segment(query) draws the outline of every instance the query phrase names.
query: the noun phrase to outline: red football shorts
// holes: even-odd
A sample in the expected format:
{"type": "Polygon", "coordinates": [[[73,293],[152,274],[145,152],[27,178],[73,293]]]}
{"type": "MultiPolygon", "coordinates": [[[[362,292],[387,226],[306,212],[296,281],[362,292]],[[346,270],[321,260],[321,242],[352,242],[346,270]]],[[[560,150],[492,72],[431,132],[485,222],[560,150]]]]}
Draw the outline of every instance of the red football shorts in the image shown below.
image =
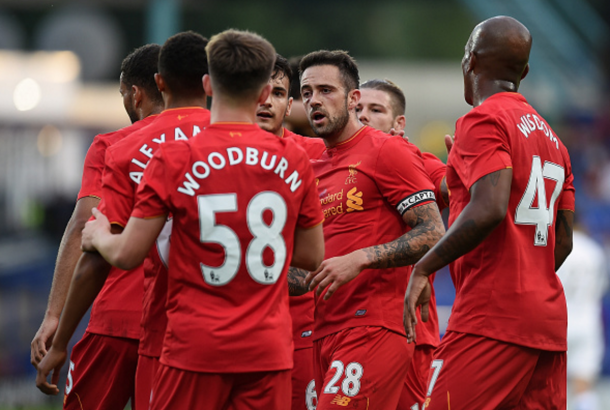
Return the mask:
{"type": "Polygon", "coordinates": [[[254,409],[277,410],[285,410],[291,403],[291,370],[270,372],[234,373],[217,374],[186,371],[160,364],[153,383],[153,391],[151,401],[151,410],[200,409],[250,410],[254,409]]]}
{"type": "Polygon", "coordinates": [[[509,409],[566,409],[566,353],[539,350],[474,335],[456,332],[448,332],[435,352],[430,371],[430,379],[427,391],[426,409],[509,409]]]}
{"type": "Polygon", "coordinates": [[[317,410],[358,409],[396,409],[399,398],[413,352],[414,346],[407,343],[406,337],[381,327],[362,326],[343,330],[325,337],[314,342],[314,367],[315,383],[318,400],[317,410]]]}
{"type": "Polygon", "coordinates": [[[159,367],[159,358],[142,355],[140,355],[138,361],[135,379],[135,399],[141,409],[148,410],[150,403],[154,377],[159,367]]]}
{"type": "Polygon", "coordinates": [[[317,400],[315,386],[313,368],[313,348],[296,349],[293,356],[294,366],[292,372],[292,410],[316,410],[317,400]]]}
{"type": "Polygon", "coordinates": [[[421,408],[426,397],[426,393],[428,384],[428,376],[434,352],[436,348],[430,345],[415,345],[414,354],[405,379],[398,405],[397,410],[412,410],[416,404],[421,408]]]}
{"type": "Polygon", "coordinates": [[[135,373],[138,360],[138,340],[100,335],[86,332],[83,337],[74,347],[71,354],[64,399],[64,409],[71,410],[109,410],[124,409],[129,400],[132,399],[132,407],[136,409],[136,402],[134,396],[135,373]]]}

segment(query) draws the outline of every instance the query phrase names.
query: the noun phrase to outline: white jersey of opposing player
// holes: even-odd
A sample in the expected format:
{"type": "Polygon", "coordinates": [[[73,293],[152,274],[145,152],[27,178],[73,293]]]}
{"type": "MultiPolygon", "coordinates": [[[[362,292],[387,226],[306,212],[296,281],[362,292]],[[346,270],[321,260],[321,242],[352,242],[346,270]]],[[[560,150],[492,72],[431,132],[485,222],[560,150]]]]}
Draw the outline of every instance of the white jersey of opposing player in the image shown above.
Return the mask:
{"type": "Polygon", "coordinates": [[[589,380],[595,380],[600,373],[604,350],[602,317],[601,308],[602,299],[608,282],[608,275],[603,247],[582,232],[574,231],[573,240],[573,250],[557,273],[563,285],[566,297],[568,309],[568,376],[589,380]]]}

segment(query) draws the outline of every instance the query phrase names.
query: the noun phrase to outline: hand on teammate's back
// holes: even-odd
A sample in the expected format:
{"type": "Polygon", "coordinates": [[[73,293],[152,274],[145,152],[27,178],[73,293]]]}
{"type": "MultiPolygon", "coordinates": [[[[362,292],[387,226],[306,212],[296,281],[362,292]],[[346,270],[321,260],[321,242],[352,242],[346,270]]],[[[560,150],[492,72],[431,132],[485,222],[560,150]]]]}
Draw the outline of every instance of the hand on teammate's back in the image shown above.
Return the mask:
{"type": "Polygon", "coordinates": [[[391,128],[388,133],[390,135],[395,136],[399,136],[403,138],[408,141],[409,140],[408,136],[405,135],[405,131],[403,130],[399,130],[398,132],[395,128],[391,128]]]}
{"type": "Polygon", "coordinates": [[[37,369],[36,386],[44,393],[50,395],[56,395],[60,392],[57,386],[61,369],[67,358],[67,349],[57,349],[56,347],[52,346],[42,360],[38,365],[37,369]],[[52,371],[51,383],[48,382],[47,377],[52,371]]]}
{"type": "Polygon", "coordinates": [[[447,151],[448,155],[449,154],[454,144],[454,137],[448,134],[446,134],[444,138],[445,144],[447,151]]]}
{"type": "Polygon", "coordinates": [[[317,270],[309,273],[305,280],[309,285],[310,291],[316,288],[316,295],[320,296],[325,288],[329,287],[324,296],[324,300],[328,300],[335,292],[338,288],[354,279],[364,268],[364,266],[368,261],[365,253],[361,251],[356,251],[346,255],[332,258],[323,261],[317,270]]]}

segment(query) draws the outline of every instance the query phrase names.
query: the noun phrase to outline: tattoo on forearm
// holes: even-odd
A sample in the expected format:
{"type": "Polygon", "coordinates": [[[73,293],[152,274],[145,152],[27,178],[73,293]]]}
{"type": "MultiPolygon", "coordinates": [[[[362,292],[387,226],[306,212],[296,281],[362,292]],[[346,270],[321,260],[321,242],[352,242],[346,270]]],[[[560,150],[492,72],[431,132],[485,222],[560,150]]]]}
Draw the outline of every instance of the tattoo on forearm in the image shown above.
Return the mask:
{"type": "Polygon", "coordinates": [[[409,225],[413,227],[408,233],[391,242],[364,249],[370,262],[368,267],[380,269],[411,265],[415,263],[441,238],[444,233],[444,227],[436,204],[428,204],[413,208],[410,212],[410,220],[409,225]]]}
{"type": "Polygon", "coordinates": [[[288,271],[287,280],[288,278],[289,294],[291,296],[299,296],[304,294],[309,291],[308,287],[305,283],[305,278],[309,272],[305,270],[296,268],[291,266],[288,271]]]}

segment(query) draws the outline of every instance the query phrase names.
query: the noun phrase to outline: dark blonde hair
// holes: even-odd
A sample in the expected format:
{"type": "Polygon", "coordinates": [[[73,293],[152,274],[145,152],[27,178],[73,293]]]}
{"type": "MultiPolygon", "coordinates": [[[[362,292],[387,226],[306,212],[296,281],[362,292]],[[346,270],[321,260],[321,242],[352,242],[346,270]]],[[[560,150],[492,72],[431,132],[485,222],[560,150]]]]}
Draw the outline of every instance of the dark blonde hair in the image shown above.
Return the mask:
{"type": "Polygon", "coordinates": [[[374,89],[378,90],[383,91],[389,94],[391,100],[393,115],[395,117],[405,114],[406,106],[406,101],[405,96],[402,90],[396,84],[389,80],[374,79],[367,81],[360,86],[361,89],[365,88],[370,89],[374,89]]]}

